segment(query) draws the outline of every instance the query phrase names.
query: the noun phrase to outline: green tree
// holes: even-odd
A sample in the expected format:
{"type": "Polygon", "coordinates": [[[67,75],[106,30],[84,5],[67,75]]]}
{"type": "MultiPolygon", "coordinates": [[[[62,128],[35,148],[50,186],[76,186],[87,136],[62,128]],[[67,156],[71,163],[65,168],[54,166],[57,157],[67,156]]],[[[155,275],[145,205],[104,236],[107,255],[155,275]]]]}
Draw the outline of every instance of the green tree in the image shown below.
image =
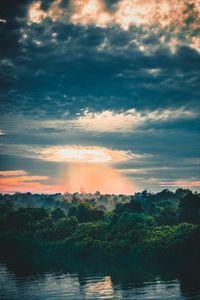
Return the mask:
{"type": "Polygon", "coordinates": [[[68,216],[71,217],[78,217],[79,211],[78,207],[74,205],[70,207],[68,212],[68,216]]]}
{"type": "Polygon", "coordinates": [[[53,221],[58,221],[60,219],[64,218],[65,216],[64,212],[59,208],[57,208],[51,212],[51,217],[53,221]]]}
{"type": "Polygon", "coordinates": [[[199,224],[200,222],[200,194],[196,193],[191,193],[193,192],[189,193],[180,201],[180,217],[182,221],[190,222],[195,224],[199,224]]]}
{"type": "Polygon", "coordinates": [[[78,220],[74,217],[67,217],[69,218],[61,219],[61,220],[56,226],[54,232],[54,239],[57,240],[64,239],[73,233],[78,223],[78,220]]]}

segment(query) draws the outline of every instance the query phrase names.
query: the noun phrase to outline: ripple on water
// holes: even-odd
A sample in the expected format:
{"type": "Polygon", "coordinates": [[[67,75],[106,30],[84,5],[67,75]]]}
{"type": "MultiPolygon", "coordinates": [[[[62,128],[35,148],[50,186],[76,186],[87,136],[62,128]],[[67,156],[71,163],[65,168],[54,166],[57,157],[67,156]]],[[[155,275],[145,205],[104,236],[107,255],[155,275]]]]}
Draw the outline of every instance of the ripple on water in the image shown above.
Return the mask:
{"type": "Polygon", "coordinates": [[[104,276],[98,274],[91,276],[78,273],[58,272],[50,271],[52,272],[45,272],[32,275],[22,276],[16,274],[8,269],[5,264],[0,264],[0,299],[32,300],[55,299],[71,299],[69,300],[78,299],[133,299],[137,300],[150,299],[163,299],[161,300],[170,299],[176,300],[191,299],[185,295],[187,295],[187,290],[184,295],[182,295],[179,280],[168,280],[164,281],[158,278],[154,281],[138,282],[130,281],[130,278],[123,283],[116,281],[113,282],[111,276],[108,275],[104,276]]]}

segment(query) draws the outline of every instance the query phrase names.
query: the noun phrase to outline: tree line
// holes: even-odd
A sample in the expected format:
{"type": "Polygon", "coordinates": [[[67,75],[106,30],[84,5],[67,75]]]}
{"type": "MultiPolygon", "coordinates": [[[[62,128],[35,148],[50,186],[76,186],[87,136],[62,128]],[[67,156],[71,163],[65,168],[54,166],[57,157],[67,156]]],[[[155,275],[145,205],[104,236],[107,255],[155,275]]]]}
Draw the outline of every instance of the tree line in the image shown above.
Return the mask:
{"type": "Polygon", "coordinates": [[[93,256],[110,257],[115,258],[128,257],[146,259],[160,259],[181,256],[179,257],[200,256],[200,194],[189,190],[180,189],[175,193],[165,190],[156,194],[152,194],[145,191],[129,197],[128,201],[124,202],[118,202],[113,210],[108,210],[102,205],[97,205],[92,201],[87,201],[83,202],[75,201],[71,202],[67,210],[60,207],[37,207],[17,206],[7,198],[0,202],[0,244],[2,251],[8,251],[12,244],[12,251],[21,245],[26,248],[26,241],[30,241],[59,249],[69,254],[87,257],[93,256]]]}

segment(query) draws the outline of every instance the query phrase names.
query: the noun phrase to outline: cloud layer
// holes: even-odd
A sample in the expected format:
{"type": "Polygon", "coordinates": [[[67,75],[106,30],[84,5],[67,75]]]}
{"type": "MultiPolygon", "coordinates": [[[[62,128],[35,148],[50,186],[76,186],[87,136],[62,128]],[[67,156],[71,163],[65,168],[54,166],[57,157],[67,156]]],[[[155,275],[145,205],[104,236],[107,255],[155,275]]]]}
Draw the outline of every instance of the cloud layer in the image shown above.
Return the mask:
{"type": "Polygon", "coordinates": [[[116,163],[132,159],[132,158],[140,156],[127,151],[118,150],[114,150],[108,149],[104,147],[90,146],[81,146],[68,145],[64,146],[59,146],[46,148],[41,150],[38,158],[50,161],[65,162],[71,162],[100,163],[116,163]]]}
{"type": "MultiPolygon", "coordinates": [[[[170,184],[169,188],[175,189],[178,184],[191,184],[193,189],[198,188],[199,176],[199,151],[200,147],[199,130],[200,58],[199,29],[199,1],[165,0],[104,0],[71,0],[67,1],[63,0],[16,0],[11,4],[0,0],[0,37],[1,41],[0,62],[0,96],[1,106],[0,131],[0,142],[1,178],[18,177],[16,185],[10,190],[15,191],[20,186],[22,190],[27,191],[31,184],[34,191],[66,191],[66,182],[61,182],[61,168],[69,168],[74,175],[72,165],[90,164],[89,176],[95,173],[92,166],[108,164],[112,169],[101,171],[111,174],[121,174],[131,181],[134,189],[148,189],[156,191],[170,184]],[[36,176],[30,181],[19,182],[19,177],[36,176]],[[34,180],[40,176],[41,180],[34,180]]],[[[79,166],[81,175],[84,169],[79,166]]],[[[118,179],[114,185],[120,185],[118,179]]]]}
{"type": "MultiPolygon", "coordinates": [[[[90,25],[94,25],[100,27],[104,27],[116,25],[120,26],[122,29],[127,30],[132,26],[143,27],[147,36],[149,31],[153,34],[167,29],[169,32],[173,32],[174,38],[172,38],[170,42],[172,51],[181,40],[181,36],[184,32],[185,40],[190,46],[200,51],[200,38],[195,34],[199,27],[200,11],[200,4],[193,0],[188,1],[176,0],[161,0],[157,1],[153,0],[144,0],[140,1],[136,0],[124,0],[118,1],[112,6],[112,10],[109,10],[107,4],[102,0],[73,0],[66,4],[62,4],[63,0],[54,0],[52,3],[46,10],[42,9],[42,2],[38,1],[34,2],[29,6],[27,18],[29,23],[40,23],[49,17],[53,22],[58,21],[70,24],[87,26],[90,25]]],[[[161,43],[165,41],[165,37],[164,36],[160,38],[161,43]]]]}
{"type": "Polygon", "coordinates": [[[64,191],[63,187],[59,186],[50,185],[46,182],[49,180],[48,176],[29,175],[25,170],[11,170],[9,171],[0,171],[0,189],[2,193],[26,192],[31,192],[35,193],[40,192],[49,193],[58,191],[59,188],[61,188],[61,191],[64,191]]]}
{"type": "Polygon", "coordinates": [[[49,133],[56,133],[60,132],[73,133],[89,132],[104,133],[129,133],[149,129],[154,129],[158,126],[166,126],[177,122],[194,121],[199,118],[199,111],[191,110],[181,107],[179,108],[172,108],[153,110],[147,110],[139,111],[134,108],[126,110],[121,110],[119,111],[115,110],[91,111],[87,109],[81,111],[74,116],[67,115],[66,113],[62,119],[57,119],[35,120],[30,118],[21,120],[20,116],[17,117],[13,116],[11,122],[10,119],[4,118],[1,126],[6,128],[7,134],[20,133],[23,129],[25,127],[33,132],[44,131],[44,133],[49,130],[49,133]]]}
{"type": "Polygon", "coordinates": [[[175,0],[177,1],[169,0],[161,0],[157,1],[153,0],[144,0],[140,1],[136,0],[122,0],[115,3],[110,11],[103,0],[72,0],[69,4],[62,5],[62,0],[54,0],[52,3],[46,10],[42,9],[42,2],[40,1],[33,2],[29,7],[28,12],[28,20],[31,22],[40,23],[46,18],[50,18],[54,21],[58,20],[75,24],[87,25],[92,24],[102,27],[112,24],[119,24],[122,28],[127,29],[132,25],[141,26],[141,25],[151,27],[159,25],[162,29],[168,26],[174,26],[178,32],[184,27],[188,18],[193,18],[190,22],[193,29],[197,28],[199,23],[198,23],[200,11],[200,7],[198,2],[191,0],[187,1],[175,0]]]}
{"type": "Polygon", "coordinates": [[[87,110],[83,112],[83,115],[78,117],[77,119],[73,121],[73,125],[79,128],[87,131],[106,132],[133,132],[137,127],[145,126],[151,128],[155,123],[172,122],[176,120],[192,119],[197,117],[198,113],[191,110],[187,110],[183,108],[175,109],[170,109],[170,108],[163,110],[148,111],[140,112],[133,108],[126,111],[117,112],[113,111],[91,112],[87,110]]]}

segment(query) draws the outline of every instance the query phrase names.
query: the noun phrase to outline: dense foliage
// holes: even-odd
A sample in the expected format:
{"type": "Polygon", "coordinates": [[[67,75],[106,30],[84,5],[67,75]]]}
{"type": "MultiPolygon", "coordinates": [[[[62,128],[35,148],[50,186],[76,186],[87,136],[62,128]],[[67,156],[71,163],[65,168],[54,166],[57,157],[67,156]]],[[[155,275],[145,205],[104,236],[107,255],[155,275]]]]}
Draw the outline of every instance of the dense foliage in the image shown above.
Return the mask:
{"type": "MultiPolygon", "coordinates": [[[[200,194],[191,192],[190,190],[179,189],[175,193],[165,190],[156,194],[151,194],[146,191],[130,196],[128,200],[121,202],[117,201],[116,207],[112,211],[105,208],[105,206],[94,201],[72,201],[68,206],[68,210],[53,206],[52,202],[45,207],[30,207],[30,205],[15,205],[14,201],[10,201],[7,197],[2,197],[0,204],[0,229],[1,233],[0,238],[1,248],[5,250],[11,245],[16,248],[20,243],[24,245],[24,241],[29,240],[40,242],[50,246],[57,247],[73,255],[117,257],[139,257],[143,259],[158,259],[168,257],[191,255],[199,255],[200,251],[200,194]]],[[[102,197],[98,193],[98,199],[102,197]]]]}

